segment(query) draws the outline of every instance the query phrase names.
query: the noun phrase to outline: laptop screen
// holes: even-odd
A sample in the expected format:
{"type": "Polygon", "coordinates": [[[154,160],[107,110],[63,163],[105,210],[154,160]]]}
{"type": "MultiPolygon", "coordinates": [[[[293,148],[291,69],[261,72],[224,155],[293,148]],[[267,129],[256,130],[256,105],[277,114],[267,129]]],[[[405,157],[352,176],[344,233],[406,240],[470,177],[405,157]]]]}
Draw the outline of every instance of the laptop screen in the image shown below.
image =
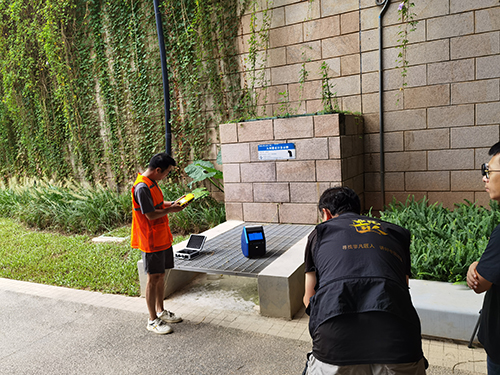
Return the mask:
{"type": "Polygon", "coordinates": [[[205,240],[206,236],[202,235],[191,235],[189,239],[186,247],[192,249],[201,249],[205,240]]]}

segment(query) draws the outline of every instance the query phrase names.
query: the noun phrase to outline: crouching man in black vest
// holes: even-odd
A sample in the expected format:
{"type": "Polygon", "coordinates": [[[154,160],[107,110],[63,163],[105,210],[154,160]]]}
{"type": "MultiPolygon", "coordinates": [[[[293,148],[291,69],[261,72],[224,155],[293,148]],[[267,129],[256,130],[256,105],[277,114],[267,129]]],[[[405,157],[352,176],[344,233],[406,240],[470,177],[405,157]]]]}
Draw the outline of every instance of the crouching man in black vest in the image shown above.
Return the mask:
{"type": "Polygon", "coordinates": [[[309,236],[305,253],[305,288],[304,303],[310,316],[309,328],[313,343],[312,353],[310,353],[305,373],[310,375],[321,374],[375,374],[418,375],[425,374],[426,362],[422,350],[420,321],[410,297],[408,284],[411,273],[410,260],[410,232],[402,227],[376,219],[360,215],[360,199],[354,191],[345,187],[328,188],[322,195],[318,206],[323,220],[309,236]]]}

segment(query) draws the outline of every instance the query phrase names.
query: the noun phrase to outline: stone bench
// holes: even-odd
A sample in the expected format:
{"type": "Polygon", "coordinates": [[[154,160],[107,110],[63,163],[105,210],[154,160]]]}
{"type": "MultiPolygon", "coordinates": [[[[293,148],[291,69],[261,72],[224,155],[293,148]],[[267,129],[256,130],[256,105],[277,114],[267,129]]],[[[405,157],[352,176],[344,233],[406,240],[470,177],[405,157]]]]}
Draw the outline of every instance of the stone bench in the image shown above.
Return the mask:
{"type": "MultiPolygon", "coordinates": [[[[298,239],[285,251],[259,272],[254,274],[233,272],[220,269],[206,269],[189,266],[196,261],[184,261],[176,260],[176,267],[171,270],[165,282],[165,298],[186,285],[201,273],[227,274],[241,276],[257,277],[259,296],[260,311],[262,315],[290,319],[302,308],[302,298],[304,290],[304,250],[307,240],[307,235],[298,239]]],[[[234,232],[240,226],[247,223],[242,221],[230,220],[201,234],[207,235],[207,241],[222,236],[231,230],[234,232]]],[[[144,272],[142,259],[137,264],[141,289],[141,296],[145,296],[145,291],[147,276],[144,272]]],[[[233,251],[239,254],[239,264],[254,262],[254,260],[244,258],[239,245],[233,251]]],[[[174,253],[186,247],[187,240],[173,246],[174,253]]],[[[272,238],[268,238],[266,233],[266,240],[268,244],[272,238]]],[[[307,226],[311,230],[315,226],[307,226]]],[[[300,226],[303,232],[305,226],[300,226]]]]}

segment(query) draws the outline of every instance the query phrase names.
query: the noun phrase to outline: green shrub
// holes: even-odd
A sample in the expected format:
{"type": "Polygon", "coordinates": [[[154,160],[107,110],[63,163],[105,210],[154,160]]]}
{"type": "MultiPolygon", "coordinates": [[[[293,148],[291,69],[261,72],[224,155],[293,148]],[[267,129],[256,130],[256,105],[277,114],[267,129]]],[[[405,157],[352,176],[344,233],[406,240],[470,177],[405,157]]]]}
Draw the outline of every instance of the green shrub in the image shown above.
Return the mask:
{"type": "Polygon", "coordinates": [[[450,210],[439,204],[429,205],[426,199],[415,201],[413,197],[403,203],[393,201],[380,215],[380,219],[400,225],[411,231],[412,239],[411,245],[412,273],[414,278],[440,281],[461,282],[465,280],[468,267],[472,262],[478,260],[486,247],[490,235],[493,230],[500,222],[500,212],[498,203],[491,200],[490,209],[479,206],[466,200],[465,203],[456,204],[454,210],[450,210]]]}
{"type": "MultiPolygon", "coordinates": [[[[90,234],[97,235],[131,223],[131,197],[130,188],[118,194],[115,190],[98,185],[94,186],[84,186],[72,182],[56,183],[46,180],[37,181],[33,180],[18,181],[12,180],[9,184],[0,186],[0,216],[18,220],[30,227],[42,230],[52,230],[72,234],[90,234]]],[[[173,233],[183,234],[200,232],[217,225],[225,220],[225,213],[224,204],[218,202],[210,196],[191,203],[184,211],[169,215],[170,226],[173,233]]],[[[186,186],[177,184],[162,184],[165,201],[174,200],[189,192],[186,186]]]]}
{"type": "MultiPolygon", "coordinates": [[[[217,202],[214,198],[209,196],[198,200],[191,202],[187,208],[180,212],[169,215],[169,220],[171,231],[178,234],[199,233],[215,226],[225,221],[225,208],[224,203],[217,202]]],[[[174,184],[159,183],[163,192],[165,201],[172,201],[191,191],[187,186],[174,184]]]]}
{"type": "Polygon", "coordinates": [[[76,183],[68,182],[58,184],[45,180],[38,181],[33,180],[20,183],[12,180],[9,185],[0,187],[0,216],[18,219],[30,227],[45,230],[56,230],[62,232],[79,234],[83,233],[96,234],[127,224],[131,221],[130,193],[119,193],[99,185],[92,187],[86,187],[76,183]]]}

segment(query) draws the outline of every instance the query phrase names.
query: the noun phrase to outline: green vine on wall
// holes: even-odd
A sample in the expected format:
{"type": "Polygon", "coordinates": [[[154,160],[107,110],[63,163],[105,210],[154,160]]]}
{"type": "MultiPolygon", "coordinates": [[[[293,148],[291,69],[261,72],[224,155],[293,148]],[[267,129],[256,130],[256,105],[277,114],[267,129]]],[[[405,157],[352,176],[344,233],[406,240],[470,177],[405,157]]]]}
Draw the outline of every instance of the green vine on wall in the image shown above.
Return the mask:
{"type": "Polygon", "coordinates": [[[400,49],[397,60],[398,66],[401,70],[403,81],[401,89],[405,88],[407,85],[407,79],[409,63],[407,59],[407,49],[409,41],[409,37],[410,33],[415,31],[418,23],[415,19],[416,15],[413,10],[415,4],[410,0],[403,0],[398,7],[399,20],[401,23],[398,35],[399,39],[396,41],[399,43],[396,48],[400,49]]]}
{"type": "MultiPolygon", "coordinates": [[[[73,177],[93,182],[109,182],[117,186],[124,186],[137,170],[145,166],[151,155],[164,149],[164,122],[161,74],[153,6],[147,0],[122,0],[110,2],[101,0],[0,0],[0,143],[0,173],[5,178],[18,174],[37,177],[73,177]]],[[[237,66],[235,42],[240,17],[237,1],[206,1],[185,0],[163,2],[164,21],[169,47],[172,78],[174,153],[181,166],[194,158],[203,158],[209,150],[208,125],[226,121],[239,111],[240,87],[237,66]]]]}
{"type": "Polygon", "coordinates": [[[171,90],[172,127],[176,144],[176,158],[184,167],[189,161],[205,158],[212,140],[208,138],[209,129],[240,115],[243,106],[239,95],[240,89],[236,44],[236,37],[240,20],[236,2],[231,0],[218,1],[214,0],[199,1],[189,0],[165,0],[163,4],[164,12],[165,36],[167,55],[167,63],[170,72],[171,90]]]}

